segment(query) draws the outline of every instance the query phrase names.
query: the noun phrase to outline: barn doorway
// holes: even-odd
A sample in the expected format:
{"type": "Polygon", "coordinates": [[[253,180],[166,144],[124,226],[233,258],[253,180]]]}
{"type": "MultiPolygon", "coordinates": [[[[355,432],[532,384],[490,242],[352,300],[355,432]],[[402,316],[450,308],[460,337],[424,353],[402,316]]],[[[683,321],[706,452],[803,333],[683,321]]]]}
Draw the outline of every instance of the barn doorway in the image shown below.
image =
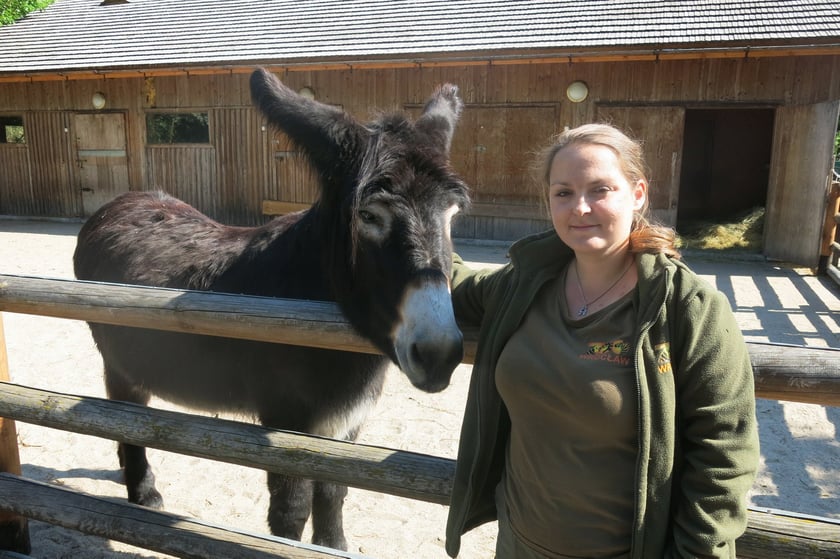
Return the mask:
{"type": "Polygon", "coordinates": [[[121,111],[111,113],[77,113],[73,115],[73,129],[75,137],[75,180],[81,195],[84,216],[89,216],[101,206],[118,195],[129,190],[128,167],[127,161],[125,115],[121,111]]]}
{"type": "Polygon", "coordinates": [[[690,232],[704,222],[720,223],[735,219],[756,208],[766,206],[773,137],[774,110],[769,108],[752,109],[686,109],[676,228],[681,234],[690,232]]]}

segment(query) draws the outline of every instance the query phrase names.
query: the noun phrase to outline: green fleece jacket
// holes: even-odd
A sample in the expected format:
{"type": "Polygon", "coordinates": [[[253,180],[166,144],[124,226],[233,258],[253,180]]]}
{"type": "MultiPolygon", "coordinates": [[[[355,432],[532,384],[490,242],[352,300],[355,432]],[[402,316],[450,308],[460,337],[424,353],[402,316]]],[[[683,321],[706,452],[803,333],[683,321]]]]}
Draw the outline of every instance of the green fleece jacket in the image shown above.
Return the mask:
{"type": "MultiPolygon", "coordinates": [[[[758,468],[759,448],[755,410],[754,381],[746,344],[725,296],[701,280],[681,262],[662,255],[640,254],[637,259],[640,308],[635,359],[637,383],[638,445],[636,496],[631,555],[632,559],[710,557],[735,559],[735,540],[745,531],[747,519],[746,497],[758,468]]],[[[551,231],[520,240],[510,250],[511,263],[497,270],[472,271],[456,255],[453,273],[453,304],[460,323],[481,328],[462,429],[446,533],[446,549],[451,558],[459,554],[461,534],[483,523],[497,519],[493,495],[504,466],[510,419],[495,387],[494,372],[500,352],[545,283],[557,277],[574,253],[551,231]]]]}

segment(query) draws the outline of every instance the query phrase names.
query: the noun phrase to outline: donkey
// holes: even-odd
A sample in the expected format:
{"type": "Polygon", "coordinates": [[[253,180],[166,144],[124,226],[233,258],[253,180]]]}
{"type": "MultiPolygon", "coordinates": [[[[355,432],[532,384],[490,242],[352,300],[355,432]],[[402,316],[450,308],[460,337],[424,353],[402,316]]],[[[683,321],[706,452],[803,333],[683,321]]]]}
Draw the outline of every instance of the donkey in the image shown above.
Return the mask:
{"type": "MultiPolygon", "coordinates": [[[[103,361],[107,397],[147,405],[152,394],[193,409],[246,413],[266,426],[355,441],[366,412],[379,398],[389,362],[395,362],[416,388],[433,393],[445,389],[463,354],[462,335],[455,322],[449,292],[452,246],[449,227],[454,214],[469,204],[466,185],[450,167],[447,153],[462,106],[456,87],[447,83],[436,90],[415,122],[404,114],[387,114],[365,125],[341,110],[297,95],[266,70],[255,70],[250,81],[252,99],[270,125],[286,133],[311,163],[319,178],[320,196],[309,210],[279,217],[260,227],[223,226],[183,202],[159,192],[129,192],[109,202],[88,219],[80,231],[74,257],[74,272],[78,279],[336,302],[352,326],[382,351],[382,356],[89,323],[103,361]]],[[[347,550],[341,510],[347,487],[268,473],[269,502],[268,521],[272,534],[299,540],[311,512],[314,544],[347,550]]],[[[131,502],[158,508],[163,506],[143,447],[120,443],[118,453],[131,502]]]]}

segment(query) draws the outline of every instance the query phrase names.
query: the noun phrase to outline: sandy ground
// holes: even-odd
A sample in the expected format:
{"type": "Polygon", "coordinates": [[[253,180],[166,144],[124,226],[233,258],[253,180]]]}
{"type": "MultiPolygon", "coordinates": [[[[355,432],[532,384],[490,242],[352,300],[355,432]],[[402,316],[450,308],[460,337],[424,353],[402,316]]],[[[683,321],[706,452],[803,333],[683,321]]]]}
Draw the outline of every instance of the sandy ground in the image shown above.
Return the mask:
{"type": "MultiPolygon", "coordinates": [[[[761,400],[758,409],[762,449],[762,469],[751,495],[752,505],[840,518],[840,408],[761,400]]],[[[840,348],[840,290],[824,277],[815,277],[807,271],[755,261],[688,258],[691,265],[730,297],[747,340],[840,348]]],[[[266,533],[267,498],[264,472],[153,450],[148,451],[168,511],[251,532],[266,533]]],[[[3,313],[11,379],[19,384],[67,393],[102,396],[101,361],[85,324],[73,321],[3,313]]],[[[395,369],[389,374],[384,395],[366,424],[360,442],[454,458],[469,372],[463,365],[455,373],[452,386],[437,396],[417,392],[395,369]]],[[[345,507],[346,527],[352,551],[378,559],[405,558],[444,558],[443,535],[447,508],[351,488],[345,507]]],[[[125,498],[112,441],[17,423],[24,476],[96,495],[125,498]]],[[[72,278],[71,259],[79,224],[0,220],[0,273],[72,278]]],[[[163,557],[167,556],[37,522],[30,522],[33,558],[115,559],[163,557]]],[[[473,559],[492,557],[496,528],[491,523],[467,535],[460,558],[473,559]]],[[[503,247],[461,244],[458,251],[473,263],[492,263],[504,260],[503,247]]],[[[176,409],[157,399],[151,405],[176,409]]]]}

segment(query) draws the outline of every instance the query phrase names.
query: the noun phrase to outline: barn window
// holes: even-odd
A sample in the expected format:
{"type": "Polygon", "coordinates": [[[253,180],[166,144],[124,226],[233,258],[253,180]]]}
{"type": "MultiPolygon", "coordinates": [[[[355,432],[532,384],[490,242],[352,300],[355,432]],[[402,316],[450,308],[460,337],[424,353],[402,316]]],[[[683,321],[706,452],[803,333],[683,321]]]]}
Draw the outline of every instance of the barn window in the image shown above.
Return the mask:
{"type": "Polygon", "coordinates": [[[147,113],[146,118],[147,144],[204,144],[209,143],[208,112],[169,112],[167,113],[147,113]]]}
{"type": "Polygon", "coordinates": [[[23,122],[23,118],[19,116],[0,116],[0,143],[7,144],[25,144],[25,135],[23,122]]]}

